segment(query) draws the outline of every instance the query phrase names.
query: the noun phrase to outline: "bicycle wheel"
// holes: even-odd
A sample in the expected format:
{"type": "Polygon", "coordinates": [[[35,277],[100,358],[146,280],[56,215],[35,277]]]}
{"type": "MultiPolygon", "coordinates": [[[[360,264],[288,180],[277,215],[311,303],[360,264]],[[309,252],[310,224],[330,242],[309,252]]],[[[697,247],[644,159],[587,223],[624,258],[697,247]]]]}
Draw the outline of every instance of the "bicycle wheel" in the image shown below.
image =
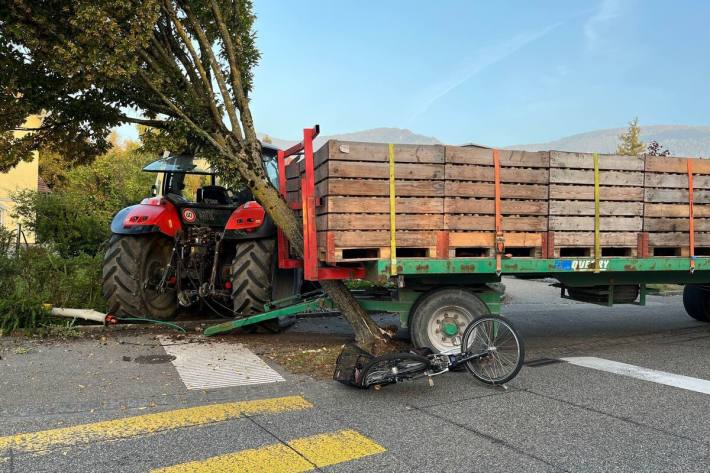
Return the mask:
{"type": "Polygon", "coordinates": [[[508,320],[498,316],[484,316],[475,320],[468,325],[464,333],[462,345],[462,352],[473,353],[485,353],[481,357],[466,362],[465,367],[475,378],[487,384],[496,385],[503,384],[514,378],[521,368],[524,361],[524,346],[522,340],[508,320]]]}
{"type": "Polygon", "coordinates": [[[408,353],[391,353],[376,358],[364,369],[362,377],[361,385],[366,388],[373,385],[380,385],[393,384],[400,380],[412,378],[419,374],[424,373],[430,366],[429,360],[425,357],[408,353]]]}

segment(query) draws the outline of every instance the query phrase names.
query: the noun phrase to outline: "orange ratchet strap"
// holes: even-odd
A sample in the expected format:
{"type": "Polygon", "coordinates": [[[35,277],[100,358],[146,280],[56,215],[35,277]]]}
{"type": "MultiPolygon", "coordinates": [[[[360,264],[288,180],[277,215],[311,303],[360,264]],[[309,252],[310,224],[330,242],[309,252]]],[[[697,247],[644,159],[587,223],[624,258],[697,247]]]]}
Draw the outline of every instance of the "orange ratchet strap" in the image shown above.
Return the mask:
{"type": "Polygon", "coordinates": [[[496,274],[500,275],[502,271],[502,256],[505,250],[504,237],[502,229],[501,203],[500,168],[499,149],[493,149],[494,172],[495,212],[495,240],[496,262],[496,274]]]}

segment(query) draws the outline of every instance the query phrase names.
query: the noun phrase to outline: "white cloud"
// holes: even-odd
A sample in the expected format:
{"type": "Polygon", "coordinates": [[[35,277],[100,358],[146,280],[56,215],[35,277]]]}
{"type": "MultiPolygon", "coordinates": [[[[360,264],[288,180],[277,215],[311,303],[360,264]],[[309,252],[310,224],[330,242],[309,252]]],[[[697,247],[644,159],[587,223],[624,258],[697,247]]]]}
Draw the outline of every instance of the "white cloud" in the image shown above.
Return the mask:
{"type": "Polygon", "coordinates": [[[584,26],[584,32],[588,50],[594,50],[598,49],[604,35],[609,32],[610,28],[617,19],[622,15],[624,4],[624,0],[603,0],[596,11],[587,21],[584,26]]]}

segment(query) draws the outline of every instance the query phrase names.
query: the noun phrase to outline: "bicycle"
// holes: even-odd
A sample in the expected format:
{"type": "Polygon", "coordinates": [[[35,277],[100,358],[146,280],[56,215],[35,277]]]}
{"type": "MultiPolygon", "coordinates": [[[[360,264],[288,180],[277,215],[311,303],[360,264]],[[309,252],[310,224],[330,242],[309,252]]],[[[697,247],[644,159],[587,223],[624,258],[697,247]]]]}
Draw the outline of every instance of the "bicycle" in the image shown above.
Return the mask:
{"type": "Polygon", "coordinates": [[[337,360],[334,379],[344,383],[366,389],[372,386],[379,387],[428,376],[430,385],[434,385],[431,378],[462,366],[479,381],[491,385],[503,385],[513,379],[519,372],[524,361],[524,346],[521,338],[508,320],[499,316],[483,316],[472,321],[466,328],[461,339],[460,348],[456,348],[440,353],[420,353],[414,352],[390,353],[376,358],[353,345],[346,345],[337,360]]]}

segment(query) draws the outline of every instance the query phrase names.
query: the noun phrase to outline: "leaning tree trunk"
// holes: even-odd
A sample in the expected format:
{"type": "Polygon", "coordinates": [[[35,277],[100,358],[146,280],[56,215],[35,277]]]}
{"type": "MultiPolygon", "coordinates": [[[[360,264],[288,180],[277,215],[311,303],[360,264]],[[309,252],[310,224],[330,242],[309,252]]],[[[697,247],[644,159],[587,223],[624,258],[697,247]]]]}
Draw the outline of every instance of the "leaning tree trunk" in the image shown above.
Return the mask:
{"type": "MultiPolygon", "coordinates": [[[[341,280],[321,280],[321,286],[341,311],[342,315],[354,330],[356,343],[363,348],[375,352],[381,351],[389,340],[389,335],[375,323],[366,311],[362,308],[341,280]]],[[[281,229],[293,248],[299,256],[303,257],[304,247],[302,225],[295,213],[288,206],[276,189],[263,179],[257,179],[249,184],[254,196],[272,218],[277,226],[281,229]]]]}

